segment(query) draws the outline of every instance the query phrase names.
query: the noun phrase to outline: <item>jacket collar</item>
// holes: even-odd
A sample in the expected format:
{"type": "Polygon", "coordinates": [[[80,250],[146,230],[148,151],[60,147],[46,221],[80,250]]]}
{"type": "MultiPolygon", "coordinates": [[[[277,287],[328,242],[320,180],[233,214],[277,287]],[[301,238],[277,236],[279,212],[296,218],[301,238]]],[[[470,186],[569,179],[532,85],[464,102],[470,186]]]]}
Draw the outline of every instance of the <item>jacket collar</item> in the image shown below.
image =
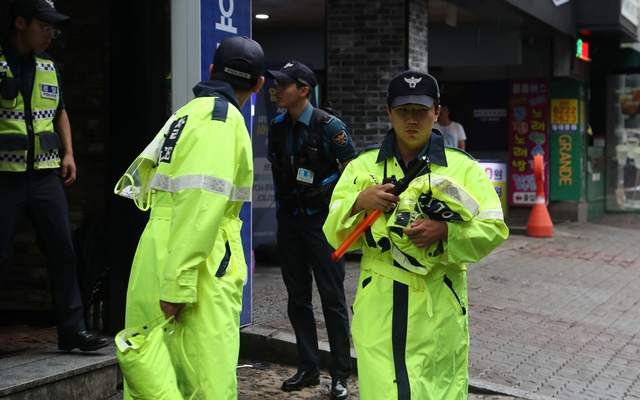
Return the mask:
{"type": "MultiPolygon", "coordinates": [[[[441,133],[436,130],[432,130],[430,136],[429,141],[422,150],[418,156],[422,156],[426,153],[428,155],[430,162],[446,167],[448,166],[444,148],[444,141],[441,133]]],[[[392,128],[384,138],[382,142],[376,163],[378,163],[390,157],[397,157],[396,134],[392,128]]]]}
{"type": "Polygon", "coordinates": [[[229,83],[217,80],[203,80],[192,89],[195,96],[198,97],[212,97],[216,96],[221,97],[234,105],[238,109],[240,110],[239,100],[237,98],[234,90],[229,83]]]}
{"type": "MultiPolygon", "coordinates": [[[[310,124],[311,119],[314,107],[311,103],[310,101],[298,119],[298,122],[302,123],[308,127],[310,124]]],[[[289,114],[289,112],[286,112],[284,116],[288,121],[292,123],[293,122],[289,114]]]]}

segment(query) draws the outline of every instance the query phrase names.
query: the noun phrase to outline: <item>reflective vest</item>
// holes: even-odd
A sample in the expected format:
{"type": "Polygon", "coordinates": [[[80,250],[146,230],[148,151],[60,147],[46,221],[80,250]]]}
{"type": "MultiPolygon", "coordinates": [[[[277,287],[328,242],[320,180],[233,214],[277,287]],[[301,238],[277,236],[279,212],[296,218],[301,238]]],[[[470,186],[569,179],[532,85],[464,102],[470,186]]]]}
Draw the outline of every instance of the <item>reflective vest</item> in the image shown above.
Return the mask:
{"type": "Polygon", "coordinates": [[[0,49],[0,171],[27,171],[27,154],[29,147],[28,124],[32,124],[34,135],[34,169],[56,168],[60,166],[59,150],[61,146],[60,139],[55,131],[53,122],[59,103],[59,86],[55,66],[52,60],[40,57],[36,52],[35,63],[36,70],[31,99],[30,116],[22,95],[18,89],[20,85],[15,79],[9,67],[1,47],[0,49]]]}

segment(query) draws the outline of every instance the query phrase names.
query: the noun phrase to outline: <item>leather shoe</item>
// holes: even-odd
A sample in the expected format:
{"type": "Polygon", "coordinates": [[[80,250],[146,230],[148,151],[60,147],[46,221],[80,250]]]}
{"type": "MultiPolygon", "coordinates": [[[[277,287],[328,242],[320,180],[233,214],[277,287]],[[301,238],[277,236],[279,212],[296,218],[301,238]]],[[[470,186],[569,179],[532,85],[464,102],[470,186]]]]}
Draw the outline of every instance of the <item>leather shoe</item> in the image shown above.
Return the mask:
{"type": "Polygon", "coordinates": [[[70,351],[76,348],[82,351],[93,351],[105,347],[109,344],[109,338],[103,335],[92,333],[86,331],[80,331],[71,335],[60,336],[58,342],[58,349],[62,351],[70,351]]]}
{"type": "Polygon", "coordinates": [[[282,391],[292,391],[299,390],[305,387],[319,384],[319,372],[299,371],[292,377],[284,381],[282,385],[282,391]]]}
{"type": "Polygon", "coordinates": [[[344,377],[337,377],[332,379],[331,391],[330,396],[331,400],[345,400],[349,398],[349,395],[347,385],[347,379],[344,377]]]}

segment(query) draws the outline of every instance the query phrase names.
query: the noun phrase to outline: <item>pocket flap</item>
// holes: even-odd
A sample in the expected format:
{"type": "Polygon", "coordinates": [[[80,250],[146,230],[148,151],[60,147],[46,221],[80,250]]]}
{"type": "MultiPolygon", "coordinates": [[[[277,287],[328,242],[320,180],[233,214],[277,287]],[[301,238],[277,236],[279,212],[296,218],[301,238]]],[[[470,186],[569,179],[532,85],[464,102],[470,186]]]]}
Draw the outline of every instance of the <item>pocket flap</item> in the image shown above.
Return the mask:
{"type": "Polygon", "coordinates": [[[61,143],[58,134],[55,132],[42,132],[38,134],[40,140],[40,144],[43,149],[47,150],[60,149],[61,147],[61,143]]]}
{"type": "Polygon", "coordinates": [[[28,150],[28,136],[23,134],[0,134],[0,150],[13,151],[28,150]]]}

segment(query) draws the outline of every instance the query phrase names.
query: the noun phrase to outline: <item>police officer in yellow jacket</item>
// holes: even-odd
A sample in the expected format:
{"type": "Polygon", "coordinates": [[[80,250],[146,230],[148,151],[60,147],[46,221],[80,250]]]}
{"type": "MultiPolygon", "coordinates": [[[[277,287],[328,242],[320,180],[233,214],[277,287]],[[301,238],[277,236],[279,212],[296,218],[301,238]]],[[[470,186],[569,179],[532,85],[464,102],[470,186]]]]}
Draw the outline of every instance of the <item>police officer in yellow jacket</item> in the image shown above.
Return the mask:
{"type": "Polygon", "coordinates": [[[185,398],[221,400],[237,398],[236,368],[239,352],[239,326],[243,284],[247,272],[240,235],[242,222],[238,215],[244,202],[250,201],[253,181],[252,145],[240,107],[263,86],[264,55],[260,44],[246,37],[232,36],[224,39],[219,45],[210,68],[210,80],[204,80],[194,87],[195,98],[174,114],[117,185],[116,192],[132,197],[141,209],[151,208],[149,221],[140,239],[133,263],[127,295],[125,325],[133,328],[164,314],[167,318],[175,315],[177,319],[172,346],[175,366],[181,391],[185,398]]]}
{"type": "Polygon", "coordinates": [[[43,52],[60,33],[54,24],[66,24],[70,17],[57,12],[51,0],[15,0],[10,8],[11,24],[9,39],[0,44],[0,268],[8,261],[14,228],[25,211],[35,227],[40,248],[46,256],[53,305],[57,325],[59,350],[69,351],[78,348],[84,351],[96,350],[109,344],[106,337],[86,331],[83,307],[76,277],[76,259],[72,242],[67,204],[60,177],[66,186],[75,181],[76,173],[69,120],[64,106],[57,67],[51,58],[43,52]]]}
{"type": "Polygon", "coordinates": [[[422,72],[409,70],[394,77],[388,87],[387,106],[392,128],[378,149],[365,151],[348,165],[333,193],[329,215],[323,229],[330,243],[337,248],[372,210],[382,210],[382,214],[350,248],[362,248],[360,280],[353,308],[352,335],[358,360],[360,398],[364,400],[380,399],[461,400],[468,397],[468,351],[469,345],[466,264],[476,262],[488,254],[508,236],[499,199],[485,172],[475,160],[461,150],[445,148],[441,133],[431,129],[440,111],[438,82],[432,76],[422,72]],[[391,193],[394,179],[401,179],[421,159],[426,161],[426,168],[399,197],[391,193]]]}

